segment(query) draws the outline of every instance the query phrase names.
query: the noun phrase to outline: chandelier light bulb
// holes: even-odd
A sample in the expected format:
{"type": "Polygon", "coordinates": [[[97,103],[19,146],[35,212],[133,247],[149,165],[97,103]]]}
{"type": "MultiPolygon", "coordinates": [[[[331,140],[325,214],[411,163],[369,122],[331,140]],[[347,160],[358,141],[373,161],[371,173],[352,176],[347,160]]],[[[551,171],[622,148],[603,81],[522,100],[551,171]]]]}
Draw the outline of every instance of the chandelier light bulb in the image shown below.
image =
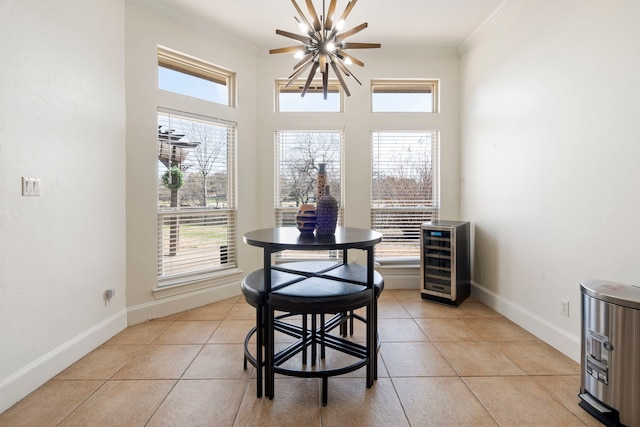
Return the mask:
{"type": "Polygon", "coordinates": [[[325,48],[326,52],[331,52],[335,51],[336,47],[334,43],[332,42],[328,42],[325,48]]]}

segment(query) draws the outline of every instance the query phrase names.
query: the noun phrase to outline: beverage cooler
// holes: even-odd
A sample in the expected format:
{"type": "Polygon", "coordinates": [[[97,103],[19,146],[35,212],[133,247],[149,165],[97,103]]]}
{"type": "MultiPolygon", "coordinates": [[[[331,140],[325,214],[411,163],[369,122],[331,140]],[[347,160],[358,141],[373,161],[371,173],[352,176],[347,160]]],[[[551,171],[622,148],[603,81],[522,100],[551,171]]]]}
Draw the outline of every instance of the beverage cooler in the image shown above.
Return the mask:
{"type": "Polygon", "coordinates": [[[640,426],[640,287],[601,280],[583,280],[581,284],[582,312],[581,357],[581,373],[580,406],[604,424],[608,426],[640,426]]]}
{"type": "Polygon", "coordinates": [[[459,305],[470,293],[470,222],[435,220],[421,225],[421,251],[420,260],[421,294],[423,299],[454,305],[459,305]]]}

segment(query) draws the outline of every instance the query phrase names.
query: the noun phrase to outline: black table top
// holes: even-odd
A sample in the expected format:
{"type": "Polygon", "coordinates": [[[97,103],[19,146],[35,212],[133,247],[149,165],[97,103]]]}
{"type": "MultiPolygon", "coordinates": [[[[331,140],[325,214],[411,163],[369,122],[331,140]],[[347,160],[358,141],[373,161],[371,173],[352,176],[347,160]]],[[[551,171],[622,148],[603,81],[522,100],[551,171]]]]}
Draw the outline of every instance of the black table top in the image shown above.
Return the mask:
{"type": "Polygon", "coordinates": [[[245,243],[254,246],[266,248],[272,250],[283,250],[287,249],[300,250],[328,250],[357,248],[364,249],[372,247],[382,241],[382,234],[373,230],[348,227],[337,227],[334,235],[326,236],[318,236],[314,233],[300,233],[296,227],[276,227],[251,231],[246,233],[243,239],[245,243]]]}

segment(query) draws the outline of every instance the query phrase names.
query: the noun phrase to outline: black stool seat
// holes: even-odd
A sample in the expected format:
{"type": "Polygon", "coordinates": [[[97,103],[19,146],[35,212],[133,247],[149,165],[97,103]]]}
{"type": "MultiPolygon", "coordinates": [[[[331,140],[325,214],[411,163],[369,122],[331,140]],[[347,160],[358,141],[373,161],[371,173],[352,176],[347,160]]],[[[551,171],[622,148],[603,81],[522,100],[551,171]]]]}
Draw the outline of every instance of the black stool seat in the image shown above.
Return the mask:
{"type": "Polygon", "coordinates": [[[345,311],[359,308],[367,304],[372,297],[371,290],[364,285],[318,277],[311,277],[271,292],[269,303],[275,309],[283,311],[301,313],[327,313],[345,311]]]}
{"type": "MultiPolygon", "coordinates": [[[[252,306],[257,307],[265,304],[266,296],[264,285],[264,269],[259,269],[246,276],[241,285],[242,292],[247,302],[252,306]]],[[[298,275],[281,271],[271,270],[271,291],[279,289],[291,283],[305,279],[305,276],[298,275]]]]}
{"type": "MultiPolygon", "coordinates": [[[[320,277],[342,280],[354,283],[365,284],[367,283],[367,268],[359,264],[352,263],[348,264],[345,264],[321,273],[320,277]]],[[[379,297],[384,288],[384,281],[382,275],[378,272],[374,270],[373,274],[374,284],[376,292],[376,297],[379,297]]]]}

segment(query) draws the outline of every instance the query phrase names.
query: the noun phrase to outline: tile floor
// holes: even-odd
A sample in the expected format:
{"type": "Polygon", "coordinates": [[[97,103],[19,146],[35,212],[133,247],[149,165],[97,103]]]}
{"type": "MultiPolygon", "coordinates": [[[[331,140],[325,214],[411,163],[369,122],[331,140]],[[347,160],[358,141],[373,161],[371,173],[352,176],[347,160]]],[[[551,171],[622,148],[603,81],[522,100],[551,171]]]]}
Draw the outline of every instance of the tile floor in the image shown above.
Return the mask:
{"type": "Polygon", "coordinates": [[[422,301],[417,290],[384,290],[379,302],[379,333],[382,342],[379,357],[379,378],[371,389],[366,389],[363,369],[329,380],[329,404],[322,407],[320,380],[278,376],[276,380],[275,399],[257,398],[253,369],[243,370],[243,343],[246,332],[254,325],[254,309],[237,297],[127,328],[0,415],[0,426],[294,426],[421,426],[436,425],[459,426],[595,426],[600,425],[578,406],[579,365],[478,301],[470,298],[457,308],[422,301]]]}

